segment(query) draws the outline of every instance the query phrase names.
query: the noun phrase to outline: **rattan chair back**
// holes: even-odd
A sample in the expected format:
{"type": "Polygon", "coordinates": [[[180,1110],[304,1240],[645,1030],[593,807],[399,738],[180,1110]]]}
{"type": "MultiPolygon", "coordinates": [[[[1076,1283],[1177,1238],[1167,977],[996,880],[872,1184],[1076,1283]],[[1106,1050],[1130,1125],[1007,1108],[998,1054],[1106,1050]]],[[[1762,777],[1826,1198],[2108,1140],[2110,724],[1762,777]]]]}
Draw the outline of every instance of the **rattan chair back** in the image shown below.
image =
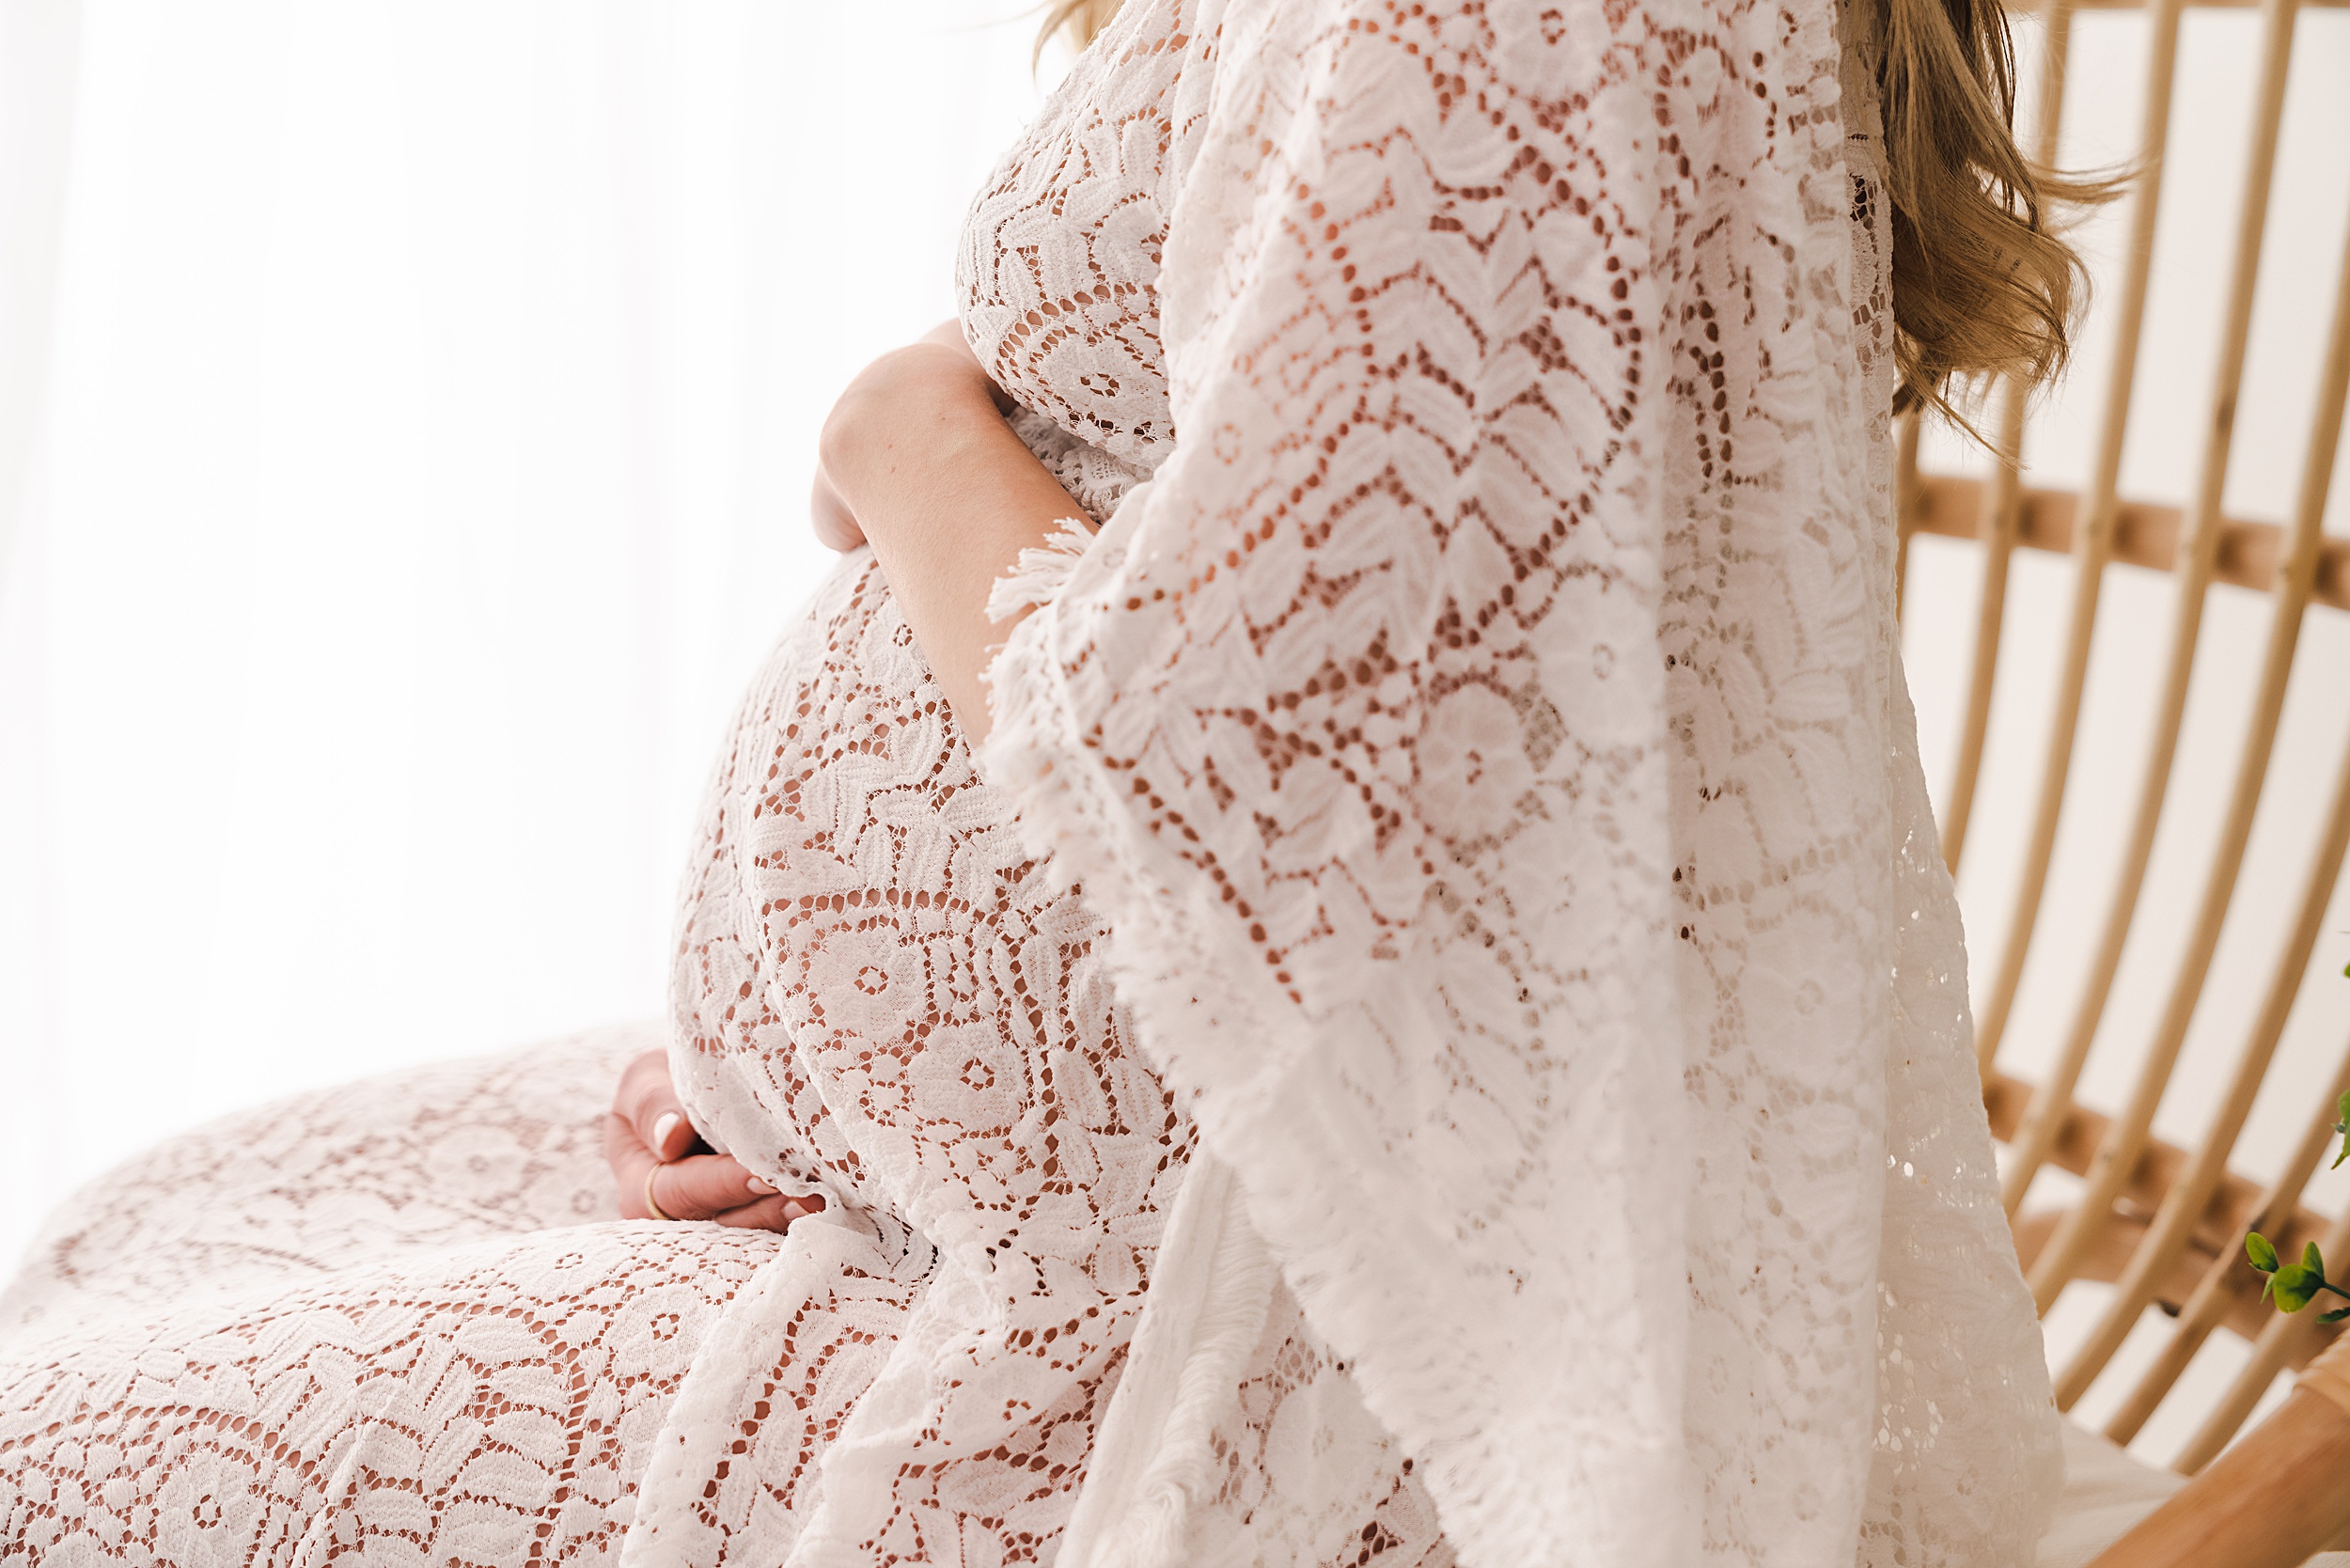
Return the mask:
{"type": "MultiPolygon", "coordinates": [[[[1974,477],[1921,470],[1915,425],[1902,431],[1899,509],[1904,574],[1919,534],[1970,541],[1981,587],[1958,711],[1920,716],[1955,729],[1955,770],[1937,783],[1944,853],[1955,870],[1967,852],[1996,693],[2003,682],[2041,682],[2049,717],[2007,908],[1969,916],[2004,916],[2005,943],[1978,960],[1978,1043],[2008,1206],[2031,1288],[2044,1313],[2078,1280],[2110,1287],[2094,1327],[2057,1369],[2059,1403],[2069,1409],[2115,1364],[2115,1354],[2154,1309],[2173,1315],[2159,1356],[2131,1372],[2107,1435],[2128,1442],[2169,1396],[2216,1327],[2250,1339],[2251,1356],[2174,1461],[2191,1473],[2223,1448],[2282,1369],[2302,1365],[2335,1329],[2267,1307],[2240,1244],[2255,1229],[2295,1254],[2311,1239],[2350,1274],[2350,1212],[2330,1218],[2302,1201],[2312,1175],[2332,1153],[2335,1096],[2350,1090],[2350,1041],[2326,1082],[2302,1085],[2309,1111],[2301,1141],[2281,1163],[2232,1158],[2296,1003],[2350,1017],[2350,980],[2313,961],[2350,836],[2350,750],[2330,777],[2272,767],[2288,682],[2313,617],[2350,615],[2350,541],[2323,528],[2350,382],[2350,247],[2328,263],[2331,295],[2294,305],[2325,345],[2315,395],[2302,409],[2302,469],[2290,514],[2272,522],[2222,514],[2262,269],[2301,0],[2261,5],[2257,93],[2240,183],[2230,193],[2175,191],[2165,178],[2184,0],[2148,0],[2142,125],[2120,262],[2099,281],[2094,309],[2115,351],[2097,380],[2066,395],[2103,398],[2079,490],[2037,486],[2030,468],[2040,405],[1993,387],[1979,424],[1993,459],[1974,477]],[[2262,591],[2271,606],[2256,691],[2185,948],[2154,1027],[2116,1040],[2108,1008],[2165,816],[2194,671],[2215,583],[2262,591]],[[2143,670],[2160,687],[2132,799],[2067,804],[2067,783],[2079,745],[2100,600],[2114,566],[2167,572],[2173,581],[2167,653],[2143,670]],[[2231,910],[2253,900],[2294,902],[2267,988],[2211,1104],[2200,1143],[2167,1143],[2154,1132],[2231,910]],[[2018,1037],[2017,991],[2036,943],[2050,937],[2041,914],[2062,837],[2084,811],[2128,811],[2128,831],[2067,1021],[2043,1040],[2018,1037]],[[2201,317],[2220,345],[2208,387],[2150,387],[2138,371],[2161,204],[2193,200],[2233,225],[2232,254],[2201,317]],[[2170,505],[2120,494],[2124,440],[2152,400],[2194,396],[2206,413],[2192,491],[2170,505]],[[2069,556],[2073,573],[2061,659],[2028,669],[2000,666],[2011,566],[2019,549],[2069,556]],[[2319,840],[2299,887],[2257,886],[2242,874],[2256,812],[2281,792],[2326,794],[2319,840]],[[2131,1087],[2119,1105],[2094,1109],[2076,1099],[2092,1047],[2130,1055],[2131,1087]],[[2048,1168],[2074,1173],[2063,1207],[2032,1211],[2025,1197],[2048,1168]]],[[[2099,66],[2074,52],[2075,0],[2049,0],[2039,17],[2038,86],[2027,135],[2054,163],[2064,116],[2065,82],[2099,66]]]]}

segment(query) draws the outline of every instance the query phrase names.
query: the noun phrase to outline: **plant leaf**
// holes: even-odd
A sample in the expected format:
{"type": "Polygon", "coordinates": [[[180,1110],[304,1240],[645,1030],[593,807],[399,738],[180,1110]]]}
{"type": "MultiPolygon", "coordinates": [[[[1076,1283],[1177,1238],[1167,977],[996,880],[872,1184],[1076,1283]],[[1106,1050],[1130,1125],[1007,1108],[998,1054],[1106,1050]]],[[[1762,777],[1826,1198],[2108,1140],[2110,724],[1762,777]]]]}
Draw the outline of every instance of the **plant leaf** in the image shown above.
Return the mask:
{"type": "Polygon", "coordinates": [[[2279,1309],[2289,1314],[2298,1311],[2309,1305],[2322,1286],[2322,1276],[2303,1265],[2288,1265],[2280,1269],[2272,1278],[2275,1300],[2279,1309]]]}
{"type": "Polygon", "coordinates": [[[2331,1324],[2340,1322],[2350,1317],[2350,1306],[2321,1314],[2317,1321],[2322,1324],[2331,1324]]]}
{"type": "Polygon", "coordinates": [[[2280,1259],[2275,1245],[2261,1233],[2254,1231],[2247,1235],[2245,1246],[2246,1253],[2252,1267],[2265,1274],[2273,1273],[2279,1266],[2280,1259]]]}
{"type": "Polygon", "coordinates": [[[2306,1267],[2322,1279],[2324,1276],[2324,1262],[2317,1244],[2312,1241],[2306,1245],[2304,1253],[2301,1260],[2302,1266],[2306,1267]]]}
{"type": "MultiPolygon", "coordinates": [[[[2338,1168],[2346,1160],[2350,1160],[2350,1091],[2345,1091],[2339,1099],[2337,1105],[2337,1120],[2333,1130],[2344,1136],[2342,1148],[2332,1163],[2332,1168],[2338,1168]]],[[[2350,969],[2345,969],[2345,975],[2350,975],[2350,969]]]]}

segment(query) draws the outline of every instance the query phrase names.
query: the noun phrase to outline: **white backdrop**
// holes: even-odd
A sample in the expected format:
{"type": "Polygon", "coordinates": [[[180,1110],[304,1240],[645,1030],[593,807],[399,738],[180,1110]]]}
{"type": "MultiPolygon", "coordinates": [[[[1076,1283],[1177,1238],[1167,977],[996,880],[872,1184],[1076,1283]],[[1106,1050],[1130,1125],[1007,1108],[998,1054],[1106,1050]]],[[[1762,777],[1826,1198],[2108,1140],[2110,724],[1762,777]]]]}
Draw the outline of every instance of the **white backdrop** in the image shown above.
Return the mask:
{"type": "MultiPolygon", "coordinates": [[[[835,389],[867,356],[947,315],[951,236],[969,191],[1037,100],[1020,0],[0,0],[0,1255],[10,1254],[64,1189],[157,1136],[276,1092],[659,1010],[671,895],[705,768],[736,690],[824,564],[802,521],[813,431],[835,389]]],[[[2124,493],[2175,502],[2193,486],[2258,23],[2242,10],[2190,12],[2147,346],[2124,493]]],[[[2350,202],[2350,11],[2305,11],[2228,510],[2275,520],[2291,501],[2322,312],[2350,202]]],[[[2313,616],[2247,876],[2265,890],[2230,928],[2162,1130],[2190,1137],[2257,996],[2350,721],[2350,616],[2313,616]]],[[[2118,568],[2102,617],[2096,682],[2044,927],[2010,1040],[2018,1071],[2060,1029],[2122,831],[2147,707],[2125,691],[2162,645],[2168,583],[2118,568]]],[[[2108,1023],[2112,1044],[2142,1039],[2186,933],[2265,623],[2264,598],[2217,589],[2174,799],[2108,1023]]],[[[1996,958],[2044,730],[2028,682],[2003,684],[1962,889],[1981,976],[1996,958]]],[[[1911,653],[1930,777],[1946,782],[1976,579],[1967,548],[1921,540],[1913,561],[1911,653]]],[[[2135,128],[2143,20],[2092,10],[2078,22],[2069,161],[2112,159],[2135,128]]],[[[2032,459],[2047,483],[2079,482],[2107,343],[2097,316],[2032,459]]],[[[2011,588],[2009,668],[2046,664],[2060,646],[2065,565],[2028,556],[2011,588]]],[[[2350,981],[2314,987],[2287,1034],[2285,1070],[2322,1071],[2350,1031],[2350,981]]],[[[2337,973],[2350,957],[2350,897],[2340,897],[2314,964],[2337,973]]],[[[2096,1294],[2074,1291],[2050,1325],[2060,1349],[2096,1294]]],[[[2217,1336],[2194,1375],[2215,1380],[2241,1346],[2217,1336]]],[[[2111,1104],[2119,1053],[2104,1053],[2085,1089],[2111,1104]]],[[[2307,1105],[2264,1101],[2255,1128],[2295,1123],[2307,1105]]],[[[2109,272],[2120,212],[2086,236],[2109,272]]],[[[2140,1447],[2159,1458],[2181,1434],[2157,1422],[2140,1447]]],[[[1935,443],[1936,467],[1973,463],[1958,443],[1935,443]]],[[[2350,477],[2328,526],[2350,533],[2350,477]]]]}
{"type": "Polygon", "coordinates": [[[10,1256],[62,1191],[160,1134],[280,1091],[659,1010],[671,901],[705,770],[740,684],[826,561],[804,524],[814,431],[836,389],[865,359],[950,314],[951,240],[968,195],[1038,101],[1023,1],[585,0],[0,0],[0,1254],[10,1256]],[[51,326],[45,370],[24,332],[51,326]]]}

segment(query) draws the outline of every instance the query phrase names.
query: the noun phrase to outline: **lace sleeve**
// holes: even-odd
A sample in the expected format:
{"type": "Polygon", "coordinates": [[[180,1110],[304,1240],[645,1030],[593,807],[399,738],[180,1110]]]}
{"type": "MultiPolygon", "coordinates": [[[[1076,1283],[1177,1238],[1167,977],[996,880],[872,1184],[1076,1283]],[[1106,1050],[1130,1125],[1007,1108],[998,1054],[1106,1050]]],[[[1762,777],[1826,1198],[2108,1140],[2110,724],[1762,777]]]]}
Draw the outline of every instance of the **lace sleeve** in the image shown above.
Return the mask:
{"type": "MultiPolygon", "coordinates": [[[[1680,1400],[1679,1076],[1666,793],[1657,396],[1677,371],[1659,353],[1689,158],[1657,82],[1670,56],[1637,11],[1496,9],[1438,20],[1415,6],[1332,3],[1225,9],[1216,95],[1167,242],[1162,300],[1177,441],[1151,484],[1128,498],[1052,602],[1019,626],[991,671],[995,721],[984,765],[1020,797],[1026,828],[1102,910],[1146,1049],[1195,1105],[1203,1143],[1235,1169],[1293,1289],[1423,1472],[1467,1561],[1543,1561],[1572,1535],[1606,1562],[1674,1561],[1680,1400]]],[[[1739,73],[1728,39],[1700,52],[1705,71],[1739,73]]]]}
{"type": "Polygon", "coordinates": [[[1881,345],[1887,304],[1848,161],[1844,66],[1834,7],[1677,0],[1446,8],[1369,0],[1230,0],[1214,7],[1215,81],[1183,136],[1158,288],[1174,443],[995,660],[985,771],[1018,798],[1023,832],[1102,916],[1139,1043],[1179,1095],[1308,1317],[1417,1468],[1464,1563],[1553,1562],[1561,1540],[1614,1566],[1691,1561],[2013,1563],[2028,1560],[2051,1437],[2035,1325],[1983,1182],[1989,1152],[1965,1032],[1962,954],[1943,887],[1914,874],[1923,797],[1896,656],[1881,345]]]}

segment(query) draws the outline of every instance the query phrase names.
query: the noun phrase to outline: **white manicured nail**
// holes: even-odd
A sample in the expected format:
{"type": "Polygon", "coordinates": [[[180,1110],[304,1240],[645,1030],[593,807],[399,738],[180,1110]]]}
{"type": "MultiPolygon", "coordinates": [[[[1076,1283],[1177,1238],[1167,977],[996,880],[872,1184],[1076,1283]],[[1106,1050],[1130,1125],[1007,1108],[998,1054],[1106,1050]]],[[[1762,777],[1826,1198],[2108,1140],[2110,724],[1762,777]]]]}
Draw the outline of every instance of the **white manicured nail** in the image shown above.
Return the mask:
{"type": "Polygon", "coordinates": [[[746,1184],[751,1192],[761,1196],[774,1195],[778,1189],[762,1179],[756,1176],[748,1177],[746,1184]]]}
{"type": "Polygon", "coordinates": [[[681,1120],[679,1113],[672,1112],[663,1115],[656,1122],[653,1130],[652,1149],[657,1157],[665,1162],[669,1158],[666,1152],[670,1135],[681,1120]]]}

